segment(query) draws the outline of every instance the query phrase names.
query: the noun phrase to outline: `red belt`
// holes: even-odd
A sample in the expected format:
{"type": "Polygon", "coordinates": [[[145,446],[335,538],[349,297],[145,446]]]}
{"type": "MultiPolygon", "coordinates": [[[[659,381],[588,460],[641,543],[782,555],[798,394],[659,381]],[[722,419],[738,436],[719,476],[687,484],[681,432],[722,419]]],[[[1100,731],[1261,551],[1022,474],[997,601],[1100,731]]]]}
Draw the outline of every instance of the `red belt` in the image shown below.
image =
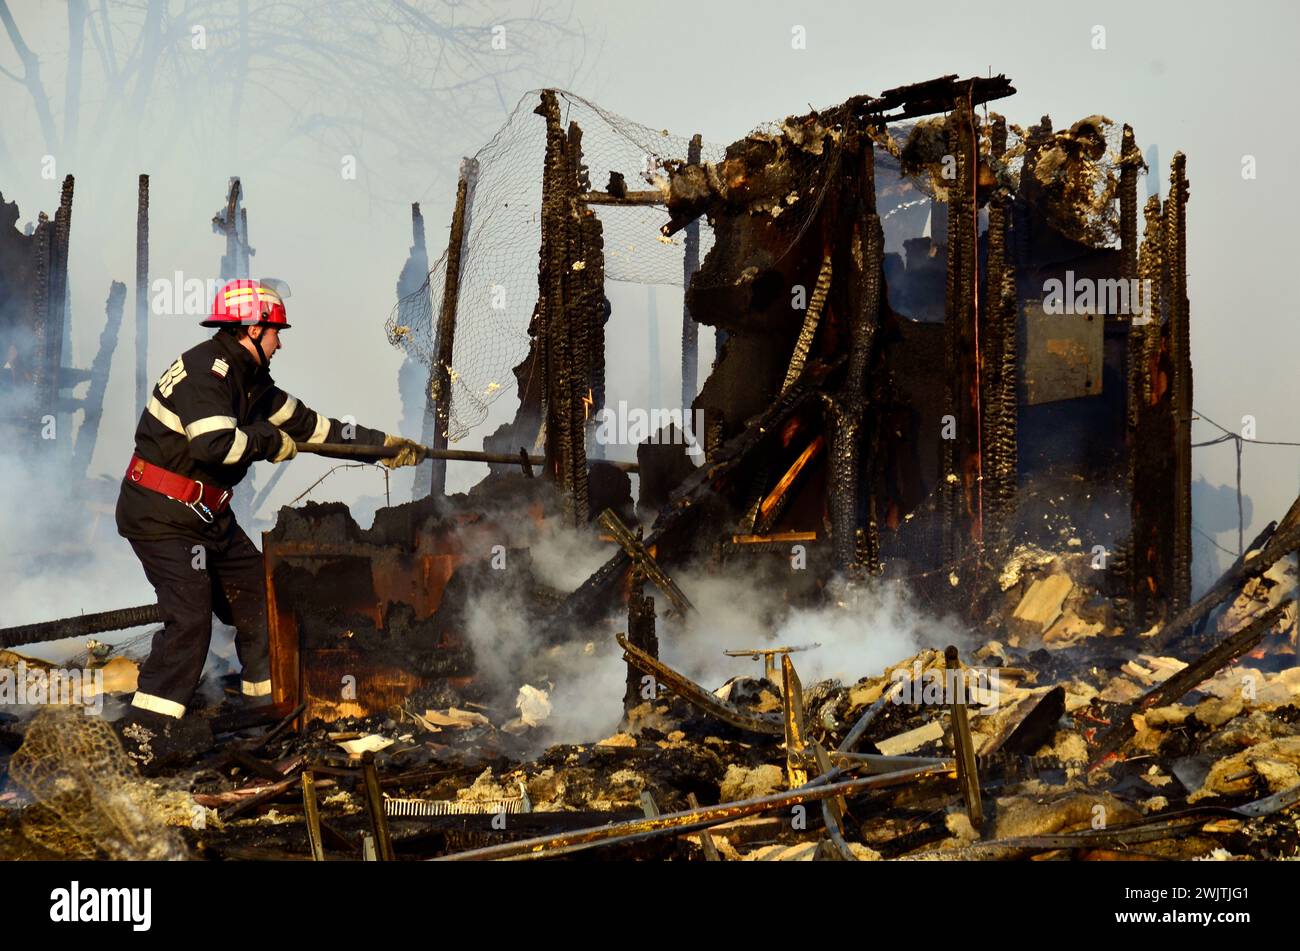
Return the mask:
{"type": "Polygon", "coordinates": [[[178,501],[190,508],[206,522],[211,523],[215,514],[219,514],[228,506],[231,496],[230,490],[207,486],[203,483],[175,473],[141,459],[138,455],[133,455],[125,477],[129,481],[178,501]]]}

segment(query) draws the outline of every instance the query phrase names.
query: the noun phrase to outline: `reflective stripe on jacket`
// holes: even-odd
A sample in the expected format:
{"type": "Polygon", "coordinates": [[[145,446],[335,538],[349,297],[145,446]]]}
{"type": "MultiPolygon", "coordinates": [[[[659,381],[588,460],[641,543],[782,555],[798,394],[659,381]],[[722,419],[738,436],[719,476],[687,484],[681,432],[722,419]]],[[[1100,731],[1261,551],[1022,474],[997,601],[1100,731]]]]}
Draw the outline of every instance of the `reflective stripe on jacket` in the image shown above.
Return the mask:
{"type": "MultiPolygon", "coordinates": [[[[232,489],[244,478],[252,462],[272,458],[280,447],[280,430],[299,442],[352,442],[363,445],[382,445],[385,433],[322,416],[278,387],[233,334],[220,332],[184,353],[164,371],[154,387],[136,428],[135,453],[147,461],[210,486],[232,489]]],[[[118,533],[129,538],[191,536],[199,539],[225,536],[234,519],[228,508],[209,526],[184,504],[123,480],[116,512],[118,533]]]]}

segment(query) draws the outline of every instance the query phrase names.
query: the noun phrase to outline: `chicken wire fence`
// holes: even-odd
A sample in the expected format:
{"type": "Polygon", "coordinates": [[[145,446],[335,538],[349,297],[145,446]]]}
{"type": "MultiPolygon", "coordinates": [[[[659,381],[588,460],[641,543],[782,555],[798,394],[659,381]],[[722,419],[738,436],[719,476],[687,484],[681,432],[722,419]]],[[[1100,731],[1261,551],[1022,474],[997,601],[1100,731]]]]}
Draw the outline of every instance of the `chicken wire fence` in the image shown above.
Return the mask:
{"type": "MultiPolygon", "coordinates": [[[[528,329],[538,294],[537,266],[540,243],[541,185],[546,148],[546,123],[534,112],[540,93],[526,94],[492,140],[476,153],[477,176],[467,208],[451,366],[450,441],[457,441],[487,417],[492,402],[513,388],[512,368],[525,358],[529,345],[528,329]]],[[[674,135],[610,113],[577,95],[557,90],[563,126],[575,121],[582,130],[582,156],[593,190],[604,190],[611,172],[623,175],[629,190],[648,189],[670,161],[686,162],[691,136],[674,135]]],[[[669,215],[663,206],[595,206],[603,226],[606,280],[682,286],[685,234],[665,239],[659,234],[669,215]]],[[[436,334],[448,264],[445,250],[419,291],[400,300],[386,324],[390,342],[429,368],[436,358],[436,334]]],[[[711,227],[700,221],[701,258],[714,243],[711,227]]],[[[702,161],[715,162],[722,158],[723,148],[705,143],[701,149],[702,161]]]]}
{"type": "MultiPolygon", "coordinates": [[[[540,90],[524,95],[495,136],[473,156],[474,172],[466,207],[450,377],[448,441],[457,442],[487,418],[492,403],[515,388],[512,371],[526,356],[530,345],[529,327],[537,299],[543,174],[547,133],[545,119],[536,113],[540,90]]],[[[653,128],[609,111],[573,93],[556,89],[562,127],[575,123],[582,129],[582,161],[592,190],[604,191],[613,173],[622,176],[629,191],[667,188],[669,166],[687,161],[691,137],[653,128]]],[[[1061,193],[1063,223],[1081,219],[1067,212],[1086,206],[1095,211],[1075,233],[1094,242],[1113,232],[1113,212],[1106,214],[1117,183],[1115,171],[1119,153],[1119,128],[1102,117],[1093,117],[1052,138],[1048,161],[1037,166],[1038,179],[1061,193]]],[[[591,205],[603,225],[605,277],[609,281],[683,286],[685,230],[666,238],[660,231],[670,218],[664,205],[591,205]]],[[[876,151],[877,203],[888,245],[923,232],[933,198],[943,189],[935,168],[907,162],[905,152],[914,138],[924,137],[926,123],[943,122],[940,118],[892,125],[876,151]]],[[[448,258],[445,249],[419,290],[400,299],[385,323],[389,341],[427,369],[434,365],[448,258]]],[[[784,208],[792,244],[814,218],[829,176],[818,175],[811,194],[784,208]]],[[[1018,184],[1025,144],[1022,131],[1011,126],[1002,166],[1008,186],[1018,184]]],[[[790,120],[760,123],[750,135],[779,141],[790,120]]],[[[702,142],[699,161],[714,165],[726,158],[726,146],[702,142]]],[[[709,220],[699,218],[699,254],[702,262],[715,241],[709,220]]]]}
{"type": "Polygon", "coordinates": [[[22,818],[23,835],[52,851],[72,858],[153,861],[185,858],[187,849],[177,830],[169,824],[167,809],[151,787],[143,781],[110,724],[99,716],[90,716],[75,707],[53,705],[43,708],[29,725],[23,744],[8,763],[11,777],[34,801],[22,818]]]}

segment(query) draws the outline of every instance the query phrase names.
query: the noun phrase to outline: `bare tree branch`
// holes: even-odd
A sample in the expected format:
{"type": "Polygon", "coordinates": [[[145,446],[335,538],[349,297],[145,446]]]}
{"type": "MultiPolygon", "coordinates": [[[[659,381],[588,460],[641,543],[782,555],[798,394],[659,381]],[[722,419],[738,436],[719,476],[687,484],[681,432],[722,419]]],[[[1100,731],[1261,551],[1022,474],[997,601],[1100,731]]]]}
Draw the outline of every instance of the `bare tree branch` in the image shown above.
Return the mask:
{"type": "Polygon", "coordinates": [[[58,139],[54,121],[49,104],[49,100],[40,77],[39,60],[26,44],[8,7],[7,0],[0,0],[0,19],[4,24],[8,36],[24,67],[24,84],[28,90],[41,125],[47,148],[51,154],[57,150],[58,139]]]}

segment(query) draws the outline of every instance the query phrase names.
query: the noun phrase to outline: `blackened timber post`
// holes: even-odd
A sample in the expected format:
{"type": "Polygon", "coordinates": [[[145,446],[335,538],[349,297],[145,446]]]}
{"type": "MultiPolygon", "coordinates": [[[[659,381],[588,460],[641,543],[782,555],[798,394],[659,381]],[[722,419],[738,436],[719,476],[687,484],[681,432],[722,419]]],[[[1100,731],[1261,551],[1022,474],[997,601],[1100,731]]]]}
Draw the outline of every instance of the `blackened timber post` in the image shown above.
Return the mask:
{"type": "Polygon", "coordinates": [[[149,233],[149,175],[141,174],[138,181],[135,292],[135,365],[136,413],[143,414],[149,395],[150,385],[148,358],[148,340],[149,336],[148,317],[149,233]]]}
{"type": "Polygon", "coordinates": [[[1173,376],[1174,466],[1172,491],[1174,507],[1172,606],[1175,611],[1190,604],[1191,580],[1191,428],[1193,409],[1193,397],[1186,253],[1186,208],[1189,192],[1185,169],[1186,161],[1183,152],[1176,152],[1171,163],[1170,189],[1166,216],[1167,260],[1169,271],[1169,329],[1173,376]]]}
{"type": "MultiPolygon", "coordinates": [[[[681,405],[684,421],[688,416],[697,393],[698,377],[698,325],[691,313],[686,299],[692,278],[700,266],[700,233],[699,219],[695,218],[685,229],[685,242],[683,266],[683,299],[681,405]]],[[[702,152],[702,137],[697,132],[690,141],[687,158],[688,164],[699,164],[702,152]]]]}
{"type": "MultiPolygon", "coordinates": [[[[874,480],[867,477],[867,527],[864,531],[861,518],[863,477],[862,442],[864,418],[867,409],[866,386],[881,305],[882,289],[883,232],[876,210],[873,142],[864,130],[857,133],[859,147],[857,163],[846,180],[857,189],[841,186],[841,208],[850,209],[851,229],[847,272],[849,276],[847,291],[850,351],[845,380],[837,394],[826,400],[832,424],[829,461],[831,482],[829,504],[834,562],[838,569],[851,575],[863,572],[874,573],[878,567],[878,544],[875,531],[874,480]]],[[[868,449],[873,461],[876,448],[874,439],[868,449]]]]}
{"type": "MultiPolygon", "coordinates": [[[[447,250],[443,294],[434,340],[434,356],[428,391],[435,421],[432,446],[437,449],[446,449],[449,441],[450,411],[452,400],[452,369],[461,271],[467,235],[466,222],[479,171],[476,159],[466,158],[462,160],[447,250]]],[[[430,495],[441,496],[445,494],[446,461],[435,457],[432,461],[430,495]]]]}
{"type": "Polygon", "coordinates": [[[960,560],[970,544],[982,544],[982,439],[980,417],[980,371],[978,277],[976,217],[977,141],[974,132],[974,117],[968,97],[959,97],[948,121],[948,146],[956,167],[956,178],[949,189],[946,309],[946,354],[948,370],[947,406],[941,434],[943,534],[945,560],[951,564],[960,560]]]}

